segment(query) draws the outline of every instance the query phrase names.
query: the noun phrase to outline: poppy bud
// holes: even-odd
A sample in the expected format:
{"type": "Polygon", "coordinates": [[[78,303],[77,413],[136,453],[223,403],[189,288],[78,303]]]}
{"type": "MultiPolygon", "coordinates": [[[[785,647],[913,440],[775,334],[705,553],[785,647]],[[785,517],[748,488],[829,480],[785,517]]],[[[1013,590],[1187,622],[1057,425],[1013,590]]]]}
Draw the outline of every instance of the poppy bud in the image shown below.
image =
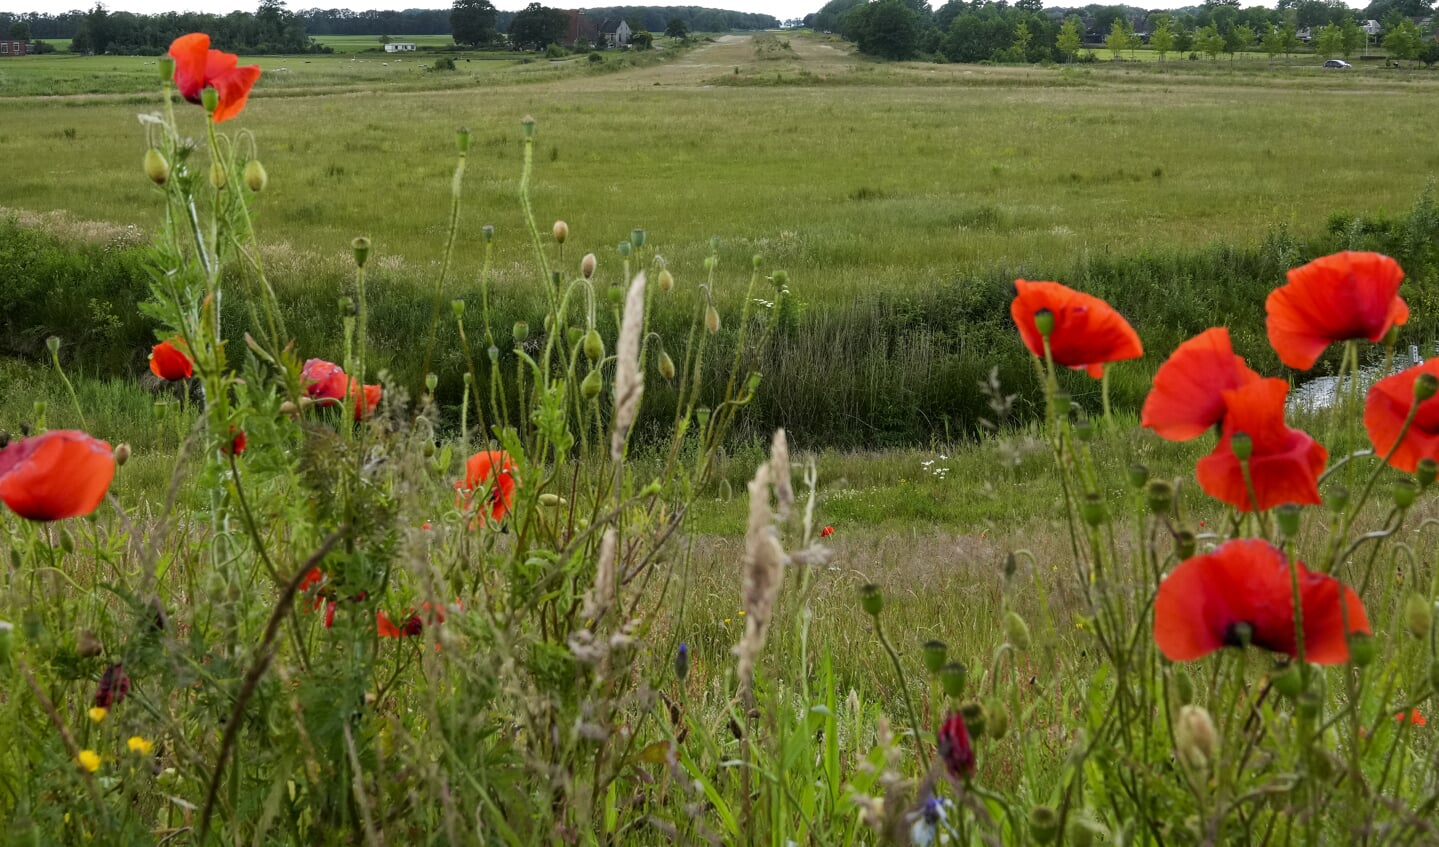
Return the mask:
{"type": "Polygon", "coordinates": [[[763,256],[759,254],[752,255],[752,265],[753,269],[758,270],[763,266],[764,262],[763,256]]]}
{"type": "Polygon", "coordinates": [[[605,352],[605,346],[601,337],[596,329],[590,328],[584,337],[583,346],[583,350],[586,356],[592,363],[597,362],[604,358],[605,352]]]}
{"type": "Polygon", "coordinates": [[[1175,669],[1174,678],[1177,699],[1181,706],[1190,704],[1193,700],[1194,693],[1192,680],[1187,671],[1183,667],[1175,669]]]}
{"type": "Polygon", "coordinates": [[[568,327],[566,330],[566,337],[571,348],[577,346],[581,341],[583,337],[583,331],[578,327],[568,327]]]}
{"type": "Polygon", "coordinates": [[[314,399],[307,396],[302,396],[298,401],[298,409],[302,412],[311,408],[314,404],[314,399]]]}
{"type": "Polygon", "coordinates": [[[615,306],[619,306],[624,297],[624,292],[617,284],[609,287],[606,293],[609,301],[615,306]]]}
{"type": "Polygon", "coordinates": [[[1081,416],[1075,421],[1074,426],[1076,437],[1082,442],[1088,443],[1092,441],[1095,433],[1094,427],[1092,421],[1086,416],[1081,416]]]}
{"type": "Polygon", "coordinates": [[[681,643],[678,648],[674,664],[675,675],[678,680],[683,683],[686,679],[688,675],[690,667],[689,656],[689,651],[686,643],[681,643]]]}
{"type": "Polygon", "coordinates": [[[427,391],[431,394],[433,394],[438,384],[438,375],[434,373],[427,373],[425,377],[425,383],[427,391]]]}
{"type": "Polygon", "coordinates": [[[207,112],[212,114],[218,106],[219,95],[217,90],[212,87],[206,87],[201,92],[201,105],[207,112]]]}
{"type": "Polygon", "coordinates": [[[157,61],[158,70],[162,83],[170,82],[173,78],[175,63],[173,57],[165,56],[157,61]]]}
{"type": "Polygon", "coordinates": [[[721,479],[719,486],[719,495],[720,499],[726,502],[732,501],[733,493],[731,484],[728,479],[721,479]]]}
{"type": "Polygon", "coordinates": [[[1418,482],[1421,488],[1426,488],[1435,482],[1436,476],[1439,476],[1439,463],[1430,457],[1425,457],[1418,462],[1415,473],[1418,482]]]}
{"type": "Polygon", "coordinates": [[[485,242],[488,243],[492,242],[495,232],[495,227],[488,224],[481,227],[482,236],[485,242]]]}
{"type": "Polygon", "coordinates": [[[947,648],[943,641],[931,640],[922,644],[921,656],[923,664],[930,673],[938,673],[944,665],[946,660],[947,648]]]}
{"type": "Polygon", "coordinates": [[[1055,319],[1052,311],[1047,308],[1041,308],[1035,312],[1034,319],[1035,327],[1041,336],[1047,337],[1053,332],[1055,319]]]}
{"type": "Polygon", "coordinates": [[[168,180],[171,172],[169,164],[163,155],[157,149],[151,148],[145,152],[143,163],[145,174],[151,181],[158,185],[164,185],[168,180]]]}
{"type": "Polygon", "coordinates": [[[873,617],[877,617],[883,609],[883,598],[879,586],[871,583],[861,587],[860,592],[861,605],[864,612],[873,617]]]}
{"type": "Polygon", "coordinates": [[[939,671],[939,677],[943,690],[948,697],[955,698],[962,696],[967,680],[967,669],[964,664],[952,661],[942,666],[939,671]]]}
{"type": "Polygon", "coordinates": [[[631,242],[627,241],[618,242],[617,250],[622,257],[627,257],[631,254],[632,250],[631,242]]]}
{"type": "Polygon", "coordinates": [[[1248,434],[1241,432],[1234,432],[1230,439],[1231,449],[1236,458],[1242,462],[1246,461],[1252,456],[1253,448],[1252,440],[1248,434]]]}
{"type": "Polygon", "coordinates": [[[83,658],[93,658],[103,653],[103,645],[95,634],[89,630],[84,630],[78,636],[76,648],[76,653],[83,658]]]}
{"type": "Polygon", "coordinates": [[[1022,652],[1027,651],[1032,644],[1030,631],[1025,620],[1014,611],[1009,611],[1006,616],[1005,623],[1006,637],[1009,643],[1016,649],[1022,652]]]}
{"type": "Polygon", "coordinates": [[[715,267],[717,263],[716,257],[712,256],[704,258],[703,266],[706,271],[712,271],[715,267]]]}
{"type": "Polygon", "coordinates": [[[1203,707],[1195,705],[1187,705],[1181,708],[1174,730],[1177,751],[1181,760],[1193,769],[1202,771],[1207,770],[1214,764],[1219,750],[1219,741],[1216,728],[1210,715],[1203,707]]]}
{"type": "Polygon", "coordinates": [[[252,159],[246,163],[244,171],[244,180],[247,187],[254,193],[261,193],[268,184],[268,175],[263,165],[257,160],[252,159]]]}
{"type": "Polygon", "coordinates": [[[1053,808],[1046,806],[1035,806],[1028,815],[1029,832],[1034,841],[1040,845],[1047,845],[1053,843],[1058,835],[1059,827],[1059,816],[1053,808]]]}
{"type": "Polygon", "coordinates": [[[1407,509],[1413,505],[1418,492],[1418,487],[1414,480],[1406,478],[1395,479],[1392,491],[1393,499],[1396,507],[1402,510],[1407,509]]]}
{"type": "Polygon", "coordinates": [[[959,711],[970,733],[975,737],[983,736],[986,732],[987,726],[987,716],[984,706],[977,701],[968,701],[960,706],[959,711]]]}
{"type": "Polygon", "coordinates": [[[357,237],[352,240],[351,246],[356,267],[363,268],[367,261],[371,245],[370,239],[364,237],[357,237]]]}
{"type": "Polygon", "coordinates": [[[773,274],[771,275],[770,280],[777,289],[782,289],[786,286],[788,279],[788,275],[786,271],[782,270],[778,270],[773,274]]]}
{"type": "Polygon", "coordinates": [[[1271,684],[1280,694],[1290,698],[1295,698],[1300,694],[1303,688],[1303,679],[1302,670],[1296,662],[1288,662],[1277,672],[1271,674],[1271,684]]]}
{"type": "Polygon", "coordinates": [[[1410,634],[1419,639],[1427,638],[1430,634],[1432,626],[1432,605],[1427,597],[1417,592],[1410,592],[1405,601],[1404,612],[1405,625],[1410,634]]]}
{"type": "Polygon", "coordinates": [[[523,138],[530,139],[534,137],[536,126],[536,121],[532,116],[526,115],[521,122],[523,138]]]}
{"type": "Polygon", "coordinates": [[[988,720],[988,730],[990,737],[996,740],[1002,739],[1007,733],[1009,725],[1009,714],[1002,700],[997,697],[990,697],[985,704],[985,709],[988,720]]]}
{"type": "Polygon", "coordinates": [[[59,536],[59,547],[63,552],[68,554],[74,552],[75,545],[73,537],[67,529],[62,527],[59,536]]]}
{"type": "Polygon", "coordinates": [[[1080,508],[1081,516],[1085,523],[1092,527],[1097,527],[1103,524],[1106,518],[1106,510],[1103,502],[1099,495],[1094,493],[1087,493],[1081,503],[1080,508]]]}
{"type": "Polygon", "coordinates": [[[675,378],[676,372],[676,368],[674,362],[667,352],[662,351],[659,358],[658,363],[659,372],[664,379],[671,381],[675,378]]]}
{"type": "Polygon", "coordinates": [[[600,394],[602,387],[602,379],[598,369],[592,369],[582,382],[581,387],[582,396],[587,400],[595,400],[600,394]]]}
{"type": "Polygon", "coordinates": [[[212,186],[217,190],[222,190],[227,186],[228,180],[228,176],[224,167],[218,162],[212,162],[209,172],[209,180],[212,186]]]}
{"type": "Polygon", "coordinates": [[[630,243],[636,248],[642,248],[646,242],[647,238],[646,230],[639,228],[634,228],[630,235],[630,243]]]}
{"type": "Polygon", "coordinates": [[[1176,554],[1182,560],[1190,558],[1195,554],[1197,543],[1197,539],[1192,530],[1186,529],[1180,529],[1175,535],[1176,554]]]}
{"type": "Polygon", "coordinates": [[[1300,525],[1301,509],[1297,504],[1285,503],[1276,508],[1275,512],[1280,530],[1287,538],[1294,538],[1298,533],[1300,525]]]}
{"type": "Polygon", "coordinates": [[[705,328],[710,334],[714,334],[718,332],[721,325],[720,316],[717,310],[711,305],[707,305],[705,313],[705,328]]]}
{"type": "Polygon", "coordinates": [[[554,239],[558,244],[564,244],[567,239],[569,232],[568,224],[562,220],[558,220],[553,224],[552,231],[554,239]]]}
{"type": "Polygon", "coordinates": [[[668,293],[674,288],[674,278],[667,268],[661,270],[658,279],[658,284],[661,291],[668,293]]]}
{"type": "Polygon", "coordinates": [[[1416,402],[1422,402],[1433,397],[1439,389],[1439,377],[1425,371],[1418,376],[1413,386],[1413,394],[1416,402]]]}
{"type": "Polygon", "coordinates": [[[1141,464],[1131,464],[1128,469],[1128,476],[1130,484],[1136,489],[1143,488],[1149,479],[1149,471],[1147,467],[1141,464]]]}
{"type": "Polygon", "coordinates": [[[1006,581],[1012,580],[1017,572],[1017,558],[1012,551],[1007,553],[1002,566],[1002,570],[1006,581]]]}
{"type": "Polygon", "coordinates": [[[114,458],[117,466],[123,466],[128,460],[131,454],[131,449],[127,443],[122,442],[114,449],[114,458]]]}
{"type": "Polygon", "coordinates": [[[582,258],[580,267],[583,278],[587,280],[593,277],[597,266],[597,259],[593,253],[588,253],[582,258]]]}
{"type": "Polygon", "coordinates": [[[50,354],[53,356],[57,354],[62,342],[58,336],[50,335],[46,340],[46,346],[50,354]]]}
{"type": "Polygon", "coordinates": [[[1377,654],[1377,644],[1374,639],[1367,634],[1355,632],[1350,634],[1348,638],[1349,658],[1350,663],[1357,667],[1365,667],[1372,663],[1377,654]]]}
{"type": "Polygon", "coordinates": [[[512,338],[517,344],[523,342],[529,335],[529,326],[527,322],[519,321],[514,323],[512,330],[512,338]]]}
{"type": "Polygon", "coordinates": [[[433,458],[436,452],[436,448],[433,442],[426,441],[422,447],[422,454],[424,458],[433,458]]]}
{"type": "Polygon", "coordinates": [[[565,504],[564,498],[552,493],[547,492],[540,495],[539,500],[540,504],[545,506],[552,507],[560,506],[565,504]]]}
{"type": "Polygon", "coordinates": [[[1345,486],[1335,484],[1331,489],[1328,495],[1325,499],[1325,505],[1332,511],[1337,513],[1342,512],[1346,509],[1350,499],[1350,492],[1345,486]]]}

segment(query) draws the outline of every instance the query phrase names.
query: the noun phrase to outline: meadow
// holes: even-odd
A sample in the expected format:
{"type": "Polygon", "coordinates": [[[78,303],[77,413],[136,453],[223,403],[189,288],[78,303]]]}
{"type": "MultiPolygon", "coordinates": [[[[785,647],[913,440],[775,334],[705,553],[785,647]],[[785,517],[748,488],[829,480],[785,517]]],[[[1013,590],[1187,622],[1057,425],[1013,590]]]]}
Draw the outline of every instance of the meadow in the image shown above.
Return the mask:
{"type": "MultiPolygon", "coordinates": [[[[9,558],[0,605],[0,743],[25,752],[25,767],[0,767],[0,843],[752,843],[1215,843],[1431,843],[1435,744],[1397,707],[1430,709],[1437,678],[1409,596],[1435,597],[1423,534],[1439,512],[1366,455],[1336,473],[1301,529],[1204,498],[1186,470],[1211,443],[1175,444],[1138,430],[1137,409],[1158,364],[1180,340],[1218,322],[1258,372],[1292,377],[1264,337],[1263,300],[1289,268],[1329,251],[1383,247],[1403,259],[1412,318],[1398,338],[1430,350],[1438,322],[1439,212],[1425,182],[1438,167],[1433,74],[1362,68],[1340,77],[1301,63],[1124,63],[1045,68],[872,64],[825,37],[767,35],[596,62],[477,58],[450,76],[371,54],[266,58],[229,160],[235,184],[253,156],[269,174],[254,206],[253,253],[242,214],[219,193],[216,231],[237,235],[225,273],[205,269],[184,235],[158,227],[205,178],[155,187],[140,166],[147,147],[180,148],[136,113],[161,113],[146,60],[58,56],[0,76],[0,151],[13,170],[0,192],[0,255],[14,282],[0,296],[0,430],[78,427],[130,451],[96,517],[42,524],[0,517],[9,558]],[[1237,535],[1263,535],[1360,584],[1383,656],[1330,671],[1227,650],[1188,671],[1157,654],[1147,630],[1158,572],[1237,535]],[[1101,416],[1100,383],[1078,373],[1037,378],[1008,313],[1015,277],[1060,280],[1110,300],[1134,322],[1149,355],[1114,366],[1115,414],[1101,416]],[[299,363],[313,356],[383,384],[387,399],[368,425],[308,401],[299,363]],[[144,375],[157,324],[191,339],[199,392],[144,375]],[[503,450],[519,463],[514,503],[491,492],[475,512],[465,456],[503,450]],[[647,367],[642,411],[621,412],[625,365],[674,355],[678,380],[647,367]],[[1385,556],[1338,557],[1328,538],[1384,532],[1385,556]],[[135,693],[97,718],[90,707],[122,664],[135,693]],[[960,757],[951,715],[966,716],[978,756],[960,757]],[[1194,738],[1199,703],[1214,711],[1222,737],[1194,738]],[[159,262],[194,289],[177,294],[147,272],[159,262]],[[1172,503],[1132,470],[1180,482],[1172,503]],[[558,292],[596,301],[559,316],[558,292]],[[784,545],[785,574],[774,582],[772,538],[784,545]],[[1351,513],[1331,495],[1340,481],[1357,495],[1351,513]],[[1075,491],[1106,504],[1103,515],[1081,509],[1075,491]],[[623,319],[644,302],[645,334],[623,319]]],[[[1352,405],[1288,420],[1323,437],[1335,459],[1367,447],[1352,405]]],[[[181,132],[203,133],[197,109],[184,106],[181,132]]]]}

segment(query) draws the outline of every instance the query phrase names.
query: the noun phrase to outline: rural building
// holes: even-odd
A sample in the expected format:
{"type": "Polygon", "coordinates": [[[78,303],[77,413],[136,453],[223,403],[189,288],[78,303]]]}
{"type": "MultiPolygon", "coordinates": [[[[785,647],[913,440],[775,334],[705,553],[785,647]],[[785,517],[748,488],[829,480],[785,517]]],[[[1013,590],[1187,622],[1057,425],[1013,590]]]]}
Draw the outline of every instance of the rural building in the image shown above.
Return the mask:
{"type": "Polygon", "coordinates": [[[406,52],[412,52],[417,49],[415,43],[405,42],[394,42],[384,45],[385,52],[389,53],[406,52]]]}
{"type": "Polygon", "coordinates": [[[600,36],[604,39],[606,46],[610,48],[625,47],[629,45],[632,32],[626,21],[619,19],[606,19],[599,27],[600,36]]]}
{"type": "Polygon", "coordinates": [[[599,26],[593,19],[587,16],[583,10],[570,10],[566,12],[568,20],[565,34],[562,41],[562,46],[573,47],[581,43],[592,44],[596,41],[599,35],[599,26]]]}
{"type": "Polygon", "coordinates": [[[9,39],[5,40],[0,40],[0,55],[12,56],[15,55],[25,55],[28,51],[28,43],[23,40],[18,40],[9,39]]]}

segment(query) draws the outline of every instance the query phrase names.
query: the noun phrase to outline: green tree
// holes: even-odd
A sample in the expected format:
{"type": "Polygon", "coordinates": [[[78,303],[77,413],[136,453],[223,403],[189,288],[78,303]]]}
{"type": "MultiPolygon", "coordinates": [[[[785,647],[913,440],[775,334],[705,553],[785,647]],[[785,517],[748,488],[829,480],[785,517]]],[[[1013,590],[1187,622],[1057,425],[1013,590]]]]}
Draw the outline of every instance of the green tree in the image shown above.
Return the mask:
{"type": "Polygon", "coordinates": [[[31,28],[29,22],[22,20],[17,20],[9,27],[9,35],[11,39],[26,41],[30,41],[32,37],[31,32],[31,28]]]}
{"type": "Polygon", "coordinates": [[[1244,23],[1233,28],[1226,40],[1226,47],[1232,58],[1236,50],[1228,48],[1232,45],[1240,52],[1249,50],[1254,44],[1256,40],[1255,31],[1249,26],[1244,23]]]}
{"type": "Polygon", "coordinates": [[[1195,35],[1193,30],[1190,26],[1184,25],[1175,30],[1174,43],[1174,48],[1177,53],[1188,53],[1194,49],[1195,35]]]}
{"type": "Polygon", "coordinates": [[[1174,49],[1175,37],[1168,16],[1162,16],[1151,35],[1150,44],[1151,48],[1157,52],[1161,61],[1165,60],[1166,55],[1174,49]]]}
{"type": "Polygon", "coordinates": [[[1082,47],[1082,42],[1076,17],[1067,18],[1060,29],[1056,44],[1058,50],[1072,61],[1082,47]]]}
{"type": "Polygon", "coordinates": [[[1207,25],[1199,29],[1195,44],[1196,48],[1207,55],[1213,60],[1217,60],[1217,56],[1224,51],[1225,40],[1213,25],[1207,25]]]}
{"type": "Polygon", "coordinates": [[[871,55],[896,60],[908,59],[914,55],[920,35],[920,16],[902,0],[881,0],[851,11],[845,19],[845,37],[855,42],[861,52],[871,55]]]}
{"type": "Polygon", "coordinates": [[[1130,48],[1131,29],[1126,19],[1116,17],[1112,22],[1109,34],[1105,37],[1105,46],[1111,52],[1113,60],[1118,60],[1123,51],[1130,48]]]}
{"type": "Polygon", "coordinates": [[[1341,28],[1330,22],[1322,28],[1314,38],[1315,52],[1324,57],[1332,57],[1343,52],[1343,33],[1341,28]]]}
{"type": "Polygon", "coordinates": [[[653,42],[653,35],[647,29],[639,29],[632,33],[630,41],[631,47],[636,50],[647,50],[651,49],[653,42]]]}
{"type": "Polygon", "coordinates": [[[508,34],[511,44],[527,50],[541,50],[563,38],[568,24],[567,14],[560,10],[546,7],[537,2],[533,2],[515,16],[511,22],[508,34]]]}
{"type": "Polygon", "coordinates": [[[1026,52],[1029,46],[1032,37],[1028,25],[1022,21],[1016,25],[1014,32],[1014,38],[1011,47],[1022,54],[1026,52]]]}
{"type": "Polygon", "coordinates": [[[672,38],[681,39],[687,38],[689,34],[689,29],[687,24],[683,18],[677,17],[671,17],[667,22],[665,30],[665,35],[672,38]]]}
{"type": "Polygon", "coordinates": [[[1294,26],[1291,24],[1285,26],[1280,33],[1281,43],[1282,49],[1286,57],[1296,52],[1302,43],[1298,37],[1297,32],[1294,26]]]}
{"type": "Polygon", "coordinates": [[[1418,27],[1411,21],[1407,19],[1391,19],[1388,31],[1384,37],[1382,45],[1392,58],[1399,60],[1411,60],[1418,57],[1423,47],[1423,39],[1418,27]]]}
{"type": "Polygon", "coordinates": [[[1261,47],[1266,54],[1273,58],[1283,51],[1284,45],[1282,30],[1275,26],[1271,25],[1263,35],[1261,41],[1261,47]]]}
{"type": "Polygon", "coordinates": [[[473,47],[490,44],[496,40],[496,10],[489,0],[454,0],[450,16],[452,38],[456,44],[473,47]]]}

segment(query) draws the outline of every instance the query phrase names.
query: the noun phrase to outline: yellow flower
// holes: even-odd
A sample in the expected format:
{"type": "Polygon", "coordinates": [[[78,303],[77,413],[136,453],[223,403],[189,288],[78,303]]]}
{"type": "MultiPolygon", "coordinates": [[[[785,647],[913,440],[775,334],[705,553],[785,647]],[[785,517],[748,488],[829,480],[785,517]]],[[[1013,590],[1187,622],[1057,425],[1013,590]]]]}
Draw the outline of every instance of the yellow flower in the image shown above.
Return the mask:
{"type": "Polygon", "coordinates": [[[133,736],[128,739],[127,746],[130,751],[142,755],[149,755],[153,749],[153,743],[140,736],[133,736]]]}
{"type": "Polygon", "coordinates": [[[730,618],[725,618],[723,621],[724,624],[730,624],[732,619],[730,618]]]}
{"type": "Polygon", "coordinates": [[[77,763],[88,772],[93,773],[99,769],[101,760],[99,755],[90,749],[85,749],[80,752],[77,757],[77,763]]]}
{"type": "Polygon", "coordinates": [[[742,610],[738,612],[739,616],[741,616],[742,617],[746,615],[746,611],[742,610]]]}
{"type": "Polygon", "coordinates": [[[98,723],[104,720],[108,713],[107,708],[96,706],[88,709],[88,717],[94,722],[98,723]]]}

